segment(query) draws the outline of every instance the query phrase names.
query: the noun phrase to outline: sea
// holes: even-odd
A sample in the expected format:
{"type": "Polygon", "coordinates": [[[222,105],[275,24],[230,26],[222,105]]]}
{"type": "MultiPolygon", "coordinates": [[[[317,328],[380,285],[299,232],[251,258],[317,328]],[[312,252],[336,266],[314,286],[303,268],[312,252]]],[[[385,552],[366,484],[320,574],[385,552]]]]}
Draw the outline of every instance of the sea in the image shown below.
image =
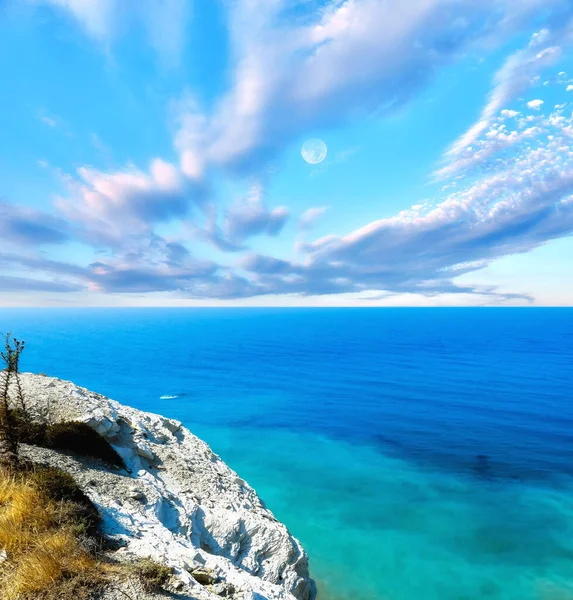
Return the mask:
{"type": "Polygon", "coordinates": [[[0,328],[26,341],[22,369],[67,379],[140,409],[180,419],[256,489],[271,510],[305,546],[321,600],[573,600],[573,308],[227,308],[1,309],[0,328]]]}

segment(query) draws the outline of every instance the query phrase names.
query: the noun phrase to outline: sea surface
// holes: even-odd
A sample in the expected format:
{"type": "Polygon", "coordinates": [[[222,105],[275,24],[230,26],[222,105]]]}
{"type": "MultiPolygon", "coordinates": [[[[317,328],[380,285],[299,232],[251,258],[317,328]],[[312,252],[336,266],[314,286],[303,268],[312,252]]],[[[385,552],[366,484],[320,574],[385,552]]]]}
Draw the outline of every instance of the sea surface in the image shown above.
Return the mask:
{"type": "Polygon", "coordinates": [[[28,343],[23,358],[24,369],[68,379],[130,405],[180,419],[255,487],[267,504],[302,542],[308,552],[322,600],[573,600],[573,309],[82,309],[56,309],[0,309],[0,331],[10,330],[28,343]]]}

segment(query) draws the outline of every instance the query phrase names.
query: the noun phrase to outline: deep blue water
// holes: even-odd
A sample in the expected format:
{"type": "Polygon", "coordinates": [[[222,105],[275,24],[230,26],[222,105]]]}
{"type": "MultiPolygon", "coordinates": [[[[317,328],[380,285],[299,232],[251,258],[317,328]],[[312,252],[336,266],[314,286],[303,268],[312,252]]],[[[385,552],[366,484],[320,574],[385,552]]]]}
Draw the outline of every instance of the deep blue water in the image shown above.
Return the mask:
{"type": "Polygon", "coordinates": [[[181,419],[257,489],[269,506],[302,541],[310,554],[312,573],[319,581],[322,599],[391,600],[472,600],[480,598],[511,600],[563,600],[573,598],[573,309],[0,309],[0,331],[10,330],[27,341],[23,368],[71,380],[133,406],[181,419]]]}

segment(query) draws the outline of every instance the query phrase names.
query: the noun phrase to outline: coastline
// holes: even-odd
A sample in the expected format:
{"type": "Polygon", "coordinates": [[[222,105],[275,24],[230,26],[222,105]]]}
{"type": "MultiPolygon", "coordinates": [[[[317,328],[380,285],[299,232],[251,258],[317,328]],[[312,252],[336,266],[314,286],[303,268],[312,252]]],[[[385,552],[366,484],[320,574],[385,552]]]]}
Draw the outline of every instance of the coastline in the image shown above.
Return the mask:
{"type": "Polygon", "coordinates": [[[31,415],[54,422],[80,421],[87,424],[110,442],[123,460],[128,470],[125,474],[106,469],[96,462],[36,447],[23,448],[24,456],[62,469],[72,474],[103,516],[103,531],[119,545],[118,557],[152,558],[172,568],[184,589],[198,598],[214,598],[212,591],[195,580],[193,573],[196,569],[206,570],[241,593],[271,600],[312,600],[315,596],[315,587],[308,573],[308,557],[300,544],[265,506],[253,489],[221,460],[212,450],[177,421],[128,407],[67,381],[28,373],[20,375],[31,415]]]}
{"type": "Polygon", "coordinates": [[[388,311],[276,312],[243,311],[239,313],[149,310],[71,312],[45,311],[7,311],[4,324],[30,342],[25,355],[25,369],[52,373],[145,411],[158,412],[183,422],[259,492],[282,523],[286,523],[311,556],[311,575],[330,584],[330,589],[352,599],[453,600],[463,594],[474,599],[481,589],[492,589],[491,600],[534,600],[539,597],[532,584],[544,578],[556,585],[569,579],[573,516],[571,456],[571,349],[560,342],[573,334],[572,310],[494,311],[388,311]],[[473,467],[478,453],[491,455],[491,478],[477,477],[473,467]],[[186,394],[180,399],[159,401],[164,394],[186,394]],[[164,349],[160,365],[157,361],[157,347],[164,349]],[[543,547],[543,562],[535,549],[543,547]],[[547,408],[541,419],[538,408],[547,408]],[[299,336],[308,329],[313,336],[299,336]]]}

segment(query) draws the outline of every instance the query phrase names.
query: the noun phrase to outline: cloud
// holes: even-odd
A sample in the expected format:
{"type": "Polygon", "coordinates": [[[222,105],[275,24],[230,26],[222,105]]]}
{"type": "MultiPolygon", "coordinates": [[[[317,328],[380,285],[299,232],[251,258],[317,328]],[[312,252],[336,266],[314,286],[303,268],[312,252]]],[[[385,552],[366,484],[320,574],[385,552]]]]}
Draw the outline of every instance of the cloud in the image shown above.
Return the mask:
{"type": "Polygon", "coordinates": [[[30,208],[11,204],[6,201],[0,200],[0,235],[3,245],[10,244],[25,246],[35,246],[66,243],[70,238],[70,227],[67,221],[58,217],[30,208]]]}
{"type": "Polygon", "coordinates": [[[51,128],[62,128],[64,125],[63,120],[58,116],[51,113],[46,109],[41,107],[34,111],[35,117],[41,122],[45,125],[51,128]]]}
{"type": "Polygon", "coordinates": [[[11,276],[0,274],[0,291],[7,292],[22,291],[27,292],[34,291],[69,293],[82,290],[84,286],[37,279],[32,279],[23,277],[11,276]]]}
{"type": "Polygon", "coordinates": [[[330,207],[328,206],[324,206],[322,207],[313,207],[308,209],[301,214],[298,220],[298,225],[300,229],[310,229],[314,224],[330,207]]]}
{"type": "MultiPolygon", "coordinates": [[[[532,16],[542,18],[567,5],[561,0],[529,0],[524,2],[484,0],[453,2],[449,0],[426,0],[422,2],[385,3],[378,0],[349,0],[333,2],[313,8],[314,3],[307,3],[303,19],[286,18],[290,5],[284,0],[251,0],[229,4],[230,37],[235,60],[232,86],[214,110],[202,115],[195,104],[176,138],[181,153],[190,152],[192,170],[196,171],[196,156],[202,155],[202,165],[216,165],[249,172],[255,171],[287,145],[308,133],[362,116],[391,113],[407,103],[430,83],[439,70],[475,50],[489,48],[504,40],[532,16]]],[[[505,67],[484,118],[491,116],[524,85],[521,74],[523,62],[532,63],[530,71],[555,62],[559,53],[558,47],[542,48],[540,38],[522,55],[516,55],[505,67]]]]}
{"type": "Polygon", "coordinates": [[[32,253],[33,248],[25,248],[27,252],[9,253],[4,252],[0,253],[0,266],[6,270],[11,270],[17,268],[32,272],[77,278],[82,278],[85,273],[85,269],[78,265],[55,260],[48,259],[41,255],[39,256],[32,253]]]}
{"type": "Polygon", "coordinates": [[[186,298],[234,298],[252,296],[255,291],[251,283],[231,270],[212,261],[193,257],[190,251],[180,243],[167,241],[156,235],[151,246],[138,252],[132,252],[107,260],[101,260],[91,263],[85,270],[82,277],[91,292],[104,293],[141,294],[153,292],[165,292],[174,293],[186,298]]]}
{"type": "Polygon", "coordinates": [[[117,5],[116,0],[34,0],[39,4],[47,4],[64,11],[70,14],[81,26],[85,30],[87,34],[96,39],[102,41],[112,35],[117,5]]]}
{"type": "Polygon", "coordinates": [[[290,275],[300,270],[300,267],[288,261],[268,256],[257,254],[249,254],[242,259],[239,264],[243,269],[259,275],[290,275]]]}
{"type": "MultiPolygon", "coordinates": [[[[481,269],[500,257],[529,251],[553,239],[573,234],[573,152],[568,141],[572,119],[553,114],[547,119],[555,122],[555,131],[551,138],[537,140],[536,144],[522,143],[517,155],[507,159],[497,172],[484,176],[463,190],[452,193],[436,205],[421,204],[401,212],[394,217],[374,221],[344,236],[331,235],[302,246],[306,256],[301,262],[288,261],[251,254],[241,266],[252,274],[256,285],[263,293],[276,294],[296,293],[307,295],[356,292],[379,290],[394,293],[414,293],[427,295],[457,292],[484,293],[484,290],[455,284],[456,277],[481,269]]],[[[497,293],[491,289],[486,293],[497,293]]]]}
{"type": "Polygon", "coordinates": [[[263,200],[264,191],[261,185],[255,185],[247,195],[231,205],[226,214],[223,230],[227,237],[232,240],[241,241],[256,235],[264,234],[274,236],[281,231],[290,215],[289,210],[283,206],[268,210],[263,200]]]}
{"type": "MultiPolygon", "coordinates": [[[[551,240],[573,234],[573,151],[569,142],[573,135],[573,105],[569,104],[540,119],[539,126],[548,134],[516,142],[512,155],[501,159],[494,171],[484,173],[470,184],[434,203],[420,203],[389,218],[379,219],[345,235],[331,235],[300,245],[301,260],[249,253],[241,257],[233,268],[195,257],[182,240],[164,239],[151,231],[135,237],[133,245],[114,252],[114,256],[93,261],[85,267],[46,259],[42,257],[0,256],[0,266],[28,270],[34,280],[49,281],[63,290],[82,288],[105,293],[135,293],[166,292],[189,298],[231,299],[269,295],[295,294],[304,296],[349,293],[419,294],[427,296],[442,294],[480,294],[500,301],[514,300],[522,295],[501,294],[495,288],[459,284],[459,276],[481,269],[500,257],[529,251],[551,240]]],[[[275,233],[283,224],[281,211],[267,209],[263,201],[263,187],[257,183],[248,195],[230,207],[220,228],[221,238],[229,243],[241,243],[253,235],[275,233]]],[[[143,177],[142,182],[174,181],[169,177],[143,177]]],[[[506,119],[515,121],[522,118],[507,114],[506,119]]]]}
{"type": "Polygon", "coordinates": [[[36,248],[32,243],[23,243],[21,247],[17,249],[17,253],[0,252],[0,290],[7,291],[46,291],[67,293],[86,289],[86,284],[82,281],[85,269],[76,265],[47,259],[42,256],[34,255],[36,248]]]}
{"type": "MultiPolygon", "coordinates": [[[[462,156],[473,150],[472,146],[482,133],[489,128],[498,115],[507,116],[507,106],[536,83],[539,75],[547,68],[554,65],[563,57],[563,46],[570,45],[573,40],[573,8],[565,6],[559,20],[551,21],[553,29],[543,29],[533,35],[526,48],[518,51],[508,58],[495,75],[493,88],[479,118],[451,147],[445,155],[446,165],[436,172],[438,178],[447,177],[462,169],[467,165],[462,156]]],[[[528,104],[530,108],[539,108],[543,103],[540,99],[528,104]]]]}
{"type": "Polygon", "coordinates": [[[139,10],[149,37],[150,43],[158,53],[164,65],[169,68],[178,66],[186,41],[186,28],[190,17],[192,4],[191,0],[139,0],[139,10]]]}
{"type": "Polygon", "coordinates": [[[156,265],[121,263],[116,264],[101,262],[96,262],[89,265],[89,287],[91,291],[110,293],[127,293],[168,292],[177,291],[189,293],[196,287],[205,286],[206,281],[209,282],[215,267],[208,263],[196,263],[181,267],[169,266],[164,264],[156,265]]]}
{"type": "Polygon", "coordinates": [[[474,175],[476,171],[487,171],[494,167],[496,160],[521,143],[531,141],[547,132],[551,124],[538,119],[533,122],[526,118],[522,118],[520,112],[508,110],[502,110],[499,117],[494,119],[476,136],[471,145],[457,151],[456,159],[439,169],[434,173],[435,180],[443,180],[454,176],[458,179],[474,175]]]}
{"type": "Polygon", "coordinates": [[[111,149],[107,146],[97,134],[92,132],[89,136],[89,141],[92,147],[96,150],[98,154],[106,163],[111,164],[112,162],[112,153],[111,149]]]}
{"type": "Polygon", "coordinates": [[[72,17],[89,36],[105,47],[109,47],[118,33],[128,25],[136,26],[141,25],[147,32],[150,45],[155,49],[164,65],[170,67],[178,65],[186,40],[186,29],[191,11],[191,0],[139,0],[126,7],[124,0],[28,0],[33,3],[49,5],[56,10],[72,17]]]}
{"type": "Polygon", "coordinates": [[[527,105],[528,107],[534,110],[538,110],[543,106],[544,102],[543,100],[538,99],[528,102],[527,105]]]}
{"type": "MultiPolygon", "coordinates": [[[[60,291],[82,289],[105,293],[172,293],[193,298],[239,298],[272,294],[311,295],[372,292],[388,294],[497,293],[495,289],[459,284],[458,276],[480,269],[499,257],[526,251],[573,231],[573,155],[568,145],[573,135],[573,123],[565,105],[546,117],[540,104],[524,114],[510,106],[538,83],[541,72],[558,62],[571,39],[573,9],[563,0],[429,0],[391,3],[372,0],[292,3],[286,0],[242,0],[227,3],[231,62],[230,87],[208,111],[188,94],[173,104],[175,163],[155,158],[145,170],[132,165],[109,172],[82,166],[73,177],[63,176],[68,191],[55,204],[62,217],[11,206],[0,209],[0,235],[11,243],[11,255],[0,256],[0,265],[11,273],[5,286],[59,286],[60,291]],[[256,236],[277,236],[291,217],[286,206],[271,207],[262,184],[256,183],[245,196],[223,207],[215,205],[208,188],[217,169],[263,178],[264,167],[284,148],[304,135],[359,118],[392,114],[416,97],[443,68],[472,54],[497,48],[526,22],[541,28],[524,49],[513,54],[497,73],[480,118],[451,148],[439,173],[442,177],[472,176],[469,184],[455,180],[455,192],[416,205],[389,218],[376,220],[346,235],[332,234],[309,243],[301,242],[295,255],[269,256],[248,252],[249,240],[256,236]],[[190,240],[157,231],[177,231],[172,224],[179,223],[225,252],[242,252],[232,267],[195,256],[190,240]],[[36,252],[37,245],[65,243],[70,240],[84,244],[78,265],[50,259],[36,252]],[[20,277],[18,268],[31,277],[20,277]]],[[[175,63],[184,45],[189,4],[181,0],[142,0],[127,11],[120,0],[41,0],[73,17],[89,36],[108,48],[127,26],[145,27],[150,44],[156,48],[167,66],[175,63]]],[[[327,209],[314,206],[298,217],[298,228],[307,230],[327,209]]]]}
{"type": "Polygon", "coordinates": [[[202,181],[205,173],[205,158],[204,151],[207,122],[207,118],[201,111],[198,101],[188,91],[179,99],[172,102],[170,106],[172,118],[176,132],[174,143],[181,156],[181,169],[184,175],[193,181],[202,181]]]}
{"type": "Polygon", "coordinates": [[[155,224],[186,217],[194,200],[199,201],[201,192],[190,187],[174,165],[160,159],[155,159],[151,162],[148,173],[133,167],[118,172],[106,173],[85,167],[78,169],[78,180],[68,176],[64,178],[69,190],[69,196],[58,198],[57,206],[69,219],[84,229],[85,235],[92,243],[113,246],[121,245],[126,235],[137,235],[149,233],[155,224]]]}
{"type": "Polygon", "coordinates": [[[142,244],[137,250],[98,260],[84,266],[34,256],[0,253],[0,289],[15,291],[45,291],[64,292],[85,291],[93,293],[124,294],[141,294],[155,292],[171,292],[186,298],[233,298],[252,296],[256,291],[249,281],[228,269],[208,260],[193,257],[187,248],[178,242],[170,242],[158,236],[151,236],[146,247],[142,244]],[[21,277],[22,270],[28,273],[28,277],[21,277]],[[18,275],[12,276],[7,273],[16,271],[18,275]]]}
{"type": "Polygon", "coordinates": [[[56,127],[57,123],[58,122],[54,119],[50,117],[45,116],[41,116],[40,119],[41,121],[50,127],[56,127]]]}
{"type": "Polygon", "coordinates": [[[195,232],[223,251],[234,252],[246,249],[245,243],[249,238],[259,235],[275,236],[279,234],[290,217],[290,212],[284,205],[271,209],[267,208],[264,198],[264,189],[261,183],[255,183],[251,188],[246,196],[240,198],[229,206],[225,212],[222,226],[218,222],[218,212],[215,206],[210,206],[211,216],[204,231],[196,227],[195,232]]]}

